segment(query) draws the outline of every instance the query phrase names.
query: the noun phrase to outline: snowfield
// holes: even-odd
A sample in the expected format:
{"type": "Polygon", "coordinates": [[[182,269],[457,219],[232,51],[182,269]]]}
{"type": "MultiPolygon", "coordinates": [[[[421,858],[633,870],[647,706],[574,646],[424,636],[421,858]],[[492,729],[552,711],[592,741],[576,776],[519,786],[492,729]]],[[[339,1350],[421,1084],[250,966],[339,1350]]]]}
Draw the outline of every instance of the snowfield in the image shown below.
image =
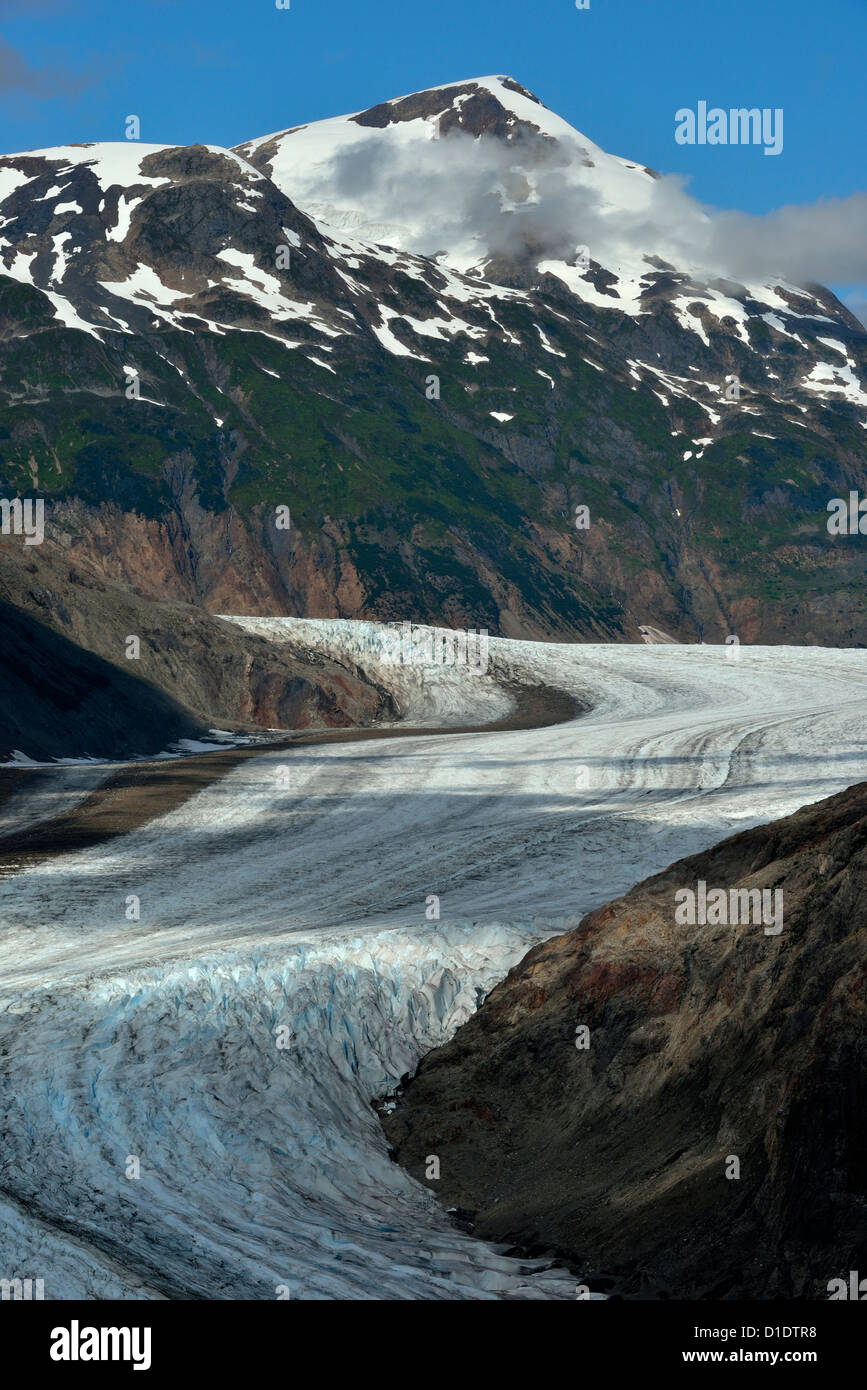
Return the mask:
{"type": "Polygon", "coordinates": [[[575,1279],[564,1271],[512,1258],[454,1228],[431,1194],[390,1161],[372,1104],[453,1031],[531,945],[673,861],[741,828],[782,815],[867,777],[863,729],[867,652],[818,649],[649,646],[549,645],[491,639],[488,673],[381,665],[372,623],[237,619],[278,642],[348,656],[393,690],[406,721],[459,725],[503,718],[522,683],[570,692],[590,713],[536,730],[451,733],[262,751],[180,807],[120,839],[49,860],[0,883],[0,1087],[4,1120],[0,1151],[0,1276],[45,1279],[45,1298],[575,1298],[575,1279]]]}

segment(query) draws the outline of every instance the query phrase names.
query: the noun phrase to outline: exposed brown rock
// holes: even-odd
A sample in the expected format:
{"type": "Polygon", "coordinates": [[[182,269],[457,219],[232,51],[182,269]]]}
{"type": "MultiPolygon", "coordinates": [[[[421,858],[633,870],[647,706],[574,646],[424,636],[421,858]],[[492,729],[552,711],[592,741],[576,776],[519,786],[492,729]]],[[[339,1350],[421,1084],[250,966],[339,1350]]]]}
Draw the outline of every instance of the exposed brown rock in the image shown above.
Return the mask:
{"type": "Polygon", "coordinates": [[[829,1280],[867,1266],[867,988],[865,937],[867,866],[867,782],[775,823],[734,836],[705,853],[686,859],[582,920],[577,929],[534,948],[451,1041],[424,1060],[395,1112],[382,1120],[400,1161],[423,1180],[426,1155],[438,1154],[443,1176],[430,1185],[447,1205],[473,1212],[475,1234],[539,1251],[556,1250],[593,1286],[649,1297],[826,1297],[829,1280]],[[785,924],[781,935],[766,935],[762,925],[675,926],[675,891],[701,881],[718,888],[782,888],[785,924]],[[573,1045],[580,1024],[591,1029],[587,1051],[573,1045]],[[740,1159],[740,1179],[726,1178],[728,1156],[740,1159]]]}
{"type": "Polygon", "coordinates": [[[6,706],[0,684],[0,757],[17,748],[35,758],[90,755],[114,757],[156,753],[179,737],[199,736],[210,727],[295,729],[363,726],[397,715],[391,696],[353,665],[267,641],[181,601],[155,601],[102,577],[97,563],[73,562],[50,543],[24,551],[17,539],[0,540],[0,596],[33,635],[32,660],[26,667],[10,631],[5,633],[4,666],[7,675],[51,692],[53,670],[58,682],[90,700],[98,688],[126,692],[128,714],[112,724],[117,702],[90,706],[91,716],[77,735],[69,702],[44,707],[39,722],[28,724],[28,704],[19,681],[6,706]],[[139,660],[126,660],[126,638],[138,635],[142,652],[139,660]],[[92,653],[100,662],[85,660],[92,653]]]}

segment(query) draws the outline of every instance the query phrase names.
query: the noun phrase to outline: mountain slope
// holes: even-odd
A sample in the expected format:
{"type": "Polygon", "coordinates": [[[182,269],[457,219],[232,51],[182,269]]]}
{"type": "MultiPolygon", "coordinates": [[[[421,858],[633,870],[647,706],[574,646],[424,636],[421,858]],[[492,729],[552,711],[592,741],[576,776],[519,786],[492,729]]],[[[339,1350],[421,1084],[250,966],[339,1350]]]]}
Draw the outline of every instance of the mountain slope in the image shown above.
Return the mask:
{"type": "Polygon", "coordinates": [[[426,1057],[384,1126],[401,1162],[420,1177],[430,1153],[441,1158],[437,1196],[472,1213],[475,1234],[541,1252],[554,1249],[598,1289],[601,1281],[629,1296],[672,1297],[828,1298],[828,1282],[863,1266],[867,1257],[865,1103],[865,870],[867,866],[867,784],[861,784],[772,824],[748,831],[673,866],[583,919],[577,929],[533,948],[449,1043],[426,1057]],[[783,932],[767,936],[760,925],[675,925],[675,892],[702,880],[716,889],[772,887],[784,894],[783,932]],[[575,1042],[580,1024],[590,1029],[586,1050],[575,1042]]]}
{"type": "Polygon", "coordinates": [[[0,624],[7,653],[14,652],[14,659],[4,660],[0,673],[0,761],[23,752],[28,757],[41,761],[73,755],[111,758],[159,752],[180,738],[200,738],[206,731],[202,722],[147,682],[87,652],[24,613],[0,601],[0,624]]]}
{"type": "Polygon", "coordinates": [[[2,614],[3,660],[0,670],[0,759],[17,750],[34,759],[90,755],[115,758],[159,752],[180,738],[200,738],[213,727],[245,733],[262,726],[271,729],[362,726],[398,715],[391,696],[350,662],[328,659],[288,643],[283,649],[185,603],[147,600],[125,588],[101,580],[95,564],[75,564],[47,544],[29,548],[24,563],[14,539],[0,539],[0,610],[2,614]],[[127,659],[128,636],[139,637],[139,658],[127,659]]]}
{"type": "Polygon", "coordinates": [[[517,635],[636,640],[647,622],[683,638],[864,642],[863,538],[828,536],[827,501],[861,485],[867,422],[867,334],[828,291],[778,283],[738,285],[692,263],[657,215],[658,177],[638,164],[608,156],[508,78],[458,83],[237,147],[73,146],[0,158],[0,489],[44,496],[52,506],[47,545],[60,546],[149,598],[189,601],[214,611],[427,620],[517,635]],[[637,254],[635,223],[663,229],[637,254]],[[574,242],[576,209],[589,251],[586,267],[574,242]],[[291,530],[275,527],[277,507],[291,508],[291,530]],[[577,506],[590,507],[590,529],[575,529],[577,506]],[[742,383],[738,401],[725,398],[732,374],[742,383]]]}

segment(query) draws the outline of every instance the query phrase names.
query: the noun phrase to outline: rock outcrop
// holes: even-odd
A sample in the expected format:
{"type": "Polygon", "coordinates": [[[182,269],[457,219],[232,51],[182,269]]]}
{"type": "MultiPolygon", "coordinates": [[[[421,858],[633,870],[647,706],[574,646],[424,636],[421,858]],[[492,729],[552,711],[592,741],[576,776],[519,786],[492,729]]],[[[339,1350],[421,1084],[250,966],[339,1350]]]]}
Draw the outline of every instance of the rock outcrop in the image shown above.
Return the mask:
{"type": "Polygon", "coordinates": [[[400,1162],[423,1181],[429,1155],[439,1157],[441,1178],[428,1184],[448,1206],[462,1209],[477,1235],[564,1257],[590,1287],[651,1298],[828,1298],[828,1282],[867,1265],[867,783],[776,822],[736,835],[705,853],[681,861],[583,920],[577,929],[535,947],[493,992],[451,1042],[426,1057],[384,1125],[400,1162]],[[679,925],[675,894],[703,882],[711,889],[765,889],[783,892],[783,931],[756,923],[679,925]]]}

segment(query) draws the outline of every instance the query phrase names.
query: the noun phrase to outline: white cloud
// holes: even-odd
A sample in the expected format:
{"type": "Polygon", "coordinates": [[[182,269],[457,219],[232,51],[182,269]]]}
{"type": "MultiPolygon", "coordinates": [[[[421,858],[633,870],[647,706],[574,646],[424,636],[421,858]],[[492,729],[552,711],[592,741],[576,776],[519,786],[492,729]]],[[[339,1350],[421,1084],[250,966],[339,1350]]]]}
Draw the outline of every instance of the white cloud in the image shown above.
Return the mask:
{"type": "Polygon", "coordinates": [[[780,277],[799,284],[867,284],[867,193],[805,205],[789,205],[764,215],[715,210],[689,195],[681,178],[669,175],[649,180],[639,168],[625,177],[622,163],[602,154],[587,176],[583,147],[528,134],[509,141],[478,139],[457,131],[425,144],[422,158],[415,141],[359,141],[337,151],[328,172],[333,200],[361,203],[372,219],[398,224],[406,233],[405,248],[430,255],[444,248],[475,247],[479,257],[530,253],[535,260],[574,258],[576,245],[586,243],[592,257],[605,263],[608,250],[654,254],[678,267],[701,267],[711,275],[749,282],[780,277]]]}

